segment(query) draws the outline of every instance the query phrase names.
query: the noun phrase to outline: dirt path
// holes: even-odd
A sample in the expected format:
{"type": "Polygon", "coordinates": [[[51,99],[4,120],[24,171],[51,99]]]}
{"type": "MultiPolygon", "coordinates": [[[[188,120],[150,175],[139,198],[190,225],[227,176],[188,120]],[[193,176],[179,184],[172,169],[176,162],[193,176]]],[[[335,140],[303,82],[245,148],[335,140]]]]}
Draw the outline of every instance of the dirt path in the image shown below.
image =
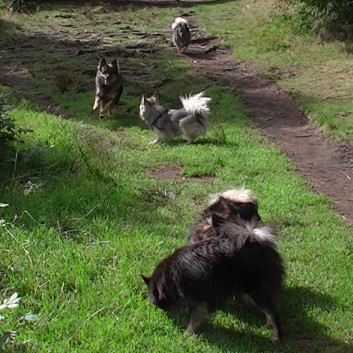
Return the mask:
{"type": "MultiPolygon", "coordinates": [[[[288,94],[274,83],[257,77],[254,68],[248,64],[233,59],[230,52],[219,48],[216,39],[200,37],[193,41],[185,56],[197,70],[212,77],[218,83],[229,87],[241,97],[252,119],[269,139],[283,151],[294,163],[301,174],[311,182],[316,191],[327,195],[333,200],[337,211],[350,222],[353,222],[353,150],[351,146],[341,145],[322,137],[315,127],[305,115],[294,103],[288,94]]],[[[140,47],[105,47],[100,42],[100,38],[112,36],[111,32],[104,28],[98,31],[98,23],[109,23],[117,20],[110,8],[106,13],[99,8],[84,8],[79,11],[64,13],[70,23],[57,25],[47,26],[44,33],[39,30],[15,41],[15,39],[0,51],[0,65],[3,69],[0,75],[0,80],[17,89],[37,102],[40,107],[61,116],[66,116],[65,110],[54,104],[50,98],[36,94],[29,77],[43,80],[47,76],[43,64],[47,62],[48,70],[52,70],[52,61],[58,62],[57,54],[70,56],[80,63],[79,68],[90,68],[97,52],[115,50],[114,55],[129,57],[145,55],[141,46],[141,41],[136,41],[140,47]],[[36,71],[38,65],[33,65],[36,52],[46,52],[46,59],[36,71]],[[77,16],[82,16],[85,22],[81,23],[77,16]],[[73,32],[75,40],[71,40],[73,32]],[[82,27],[87,28],[83,32],[82,27]]],[[[133,33],[142,40],[152,39],[154,43],[160,42],[164,51],[170,40],[170,31],[152,34],[143,32],[120,23],[119,39],[126,38],[128,41],[133,33]]],[[[94,70],[85,74],[85,82],[93,82],[94,70]]],[[[134,72],[130,73],[125,70],[124,74],[134,77],[140,77],[134,72]]],[[[114,27],[117,32],[120,21],[114,27]]],[[[63,65],[62,70],[68,70],[63,65]]],[[[88,83],[86,90],[90,89],[88,83]]]]}
{"type": "Polygon", "coordinates": [[[238,94],[245,105],[251,119],[275,145],[279,147],[294,163],[299,172],[310,182],[316,191],[328,195],[334,202],[336,210],[349,222],[353,223],[353,150],[351,146],[340,144],[323,137],[312,122],[308,119],[304,112],[296,106],[286,91],[278,87],[275,83],[263,79],[255,75],[253,69],[250,65],[238,60],[233,59],[228,51],[222,50],[210,51],[204,54],[198,54],[196,49],[190,48],[189,57],[195,69],[210,76],[219,83],[228,86],[238,94]]]}

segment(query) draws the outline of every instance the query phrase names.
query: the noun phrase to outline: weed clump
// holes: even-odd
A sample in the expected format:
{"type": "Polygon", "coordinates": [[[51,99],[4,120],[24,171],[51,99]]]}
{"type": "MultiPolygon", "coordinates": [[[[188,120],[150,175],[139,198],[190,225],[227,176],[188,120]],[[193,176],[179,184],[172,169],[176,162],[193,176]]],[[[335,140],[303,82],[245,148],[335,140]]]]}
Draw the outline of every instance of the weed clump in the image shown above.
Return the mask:
{"type": "Polygon", "coordinates": [[[28,13],[32,12],[36,10],[36,4],[34,1],[22,0],[5,0],[5,5],[7,10],[12,13],[12,12],[23,13],[28,13]]]}
{"type": "Polygon", "coordinates": [[[20,134],[27,132],[31,132],[31,130],[20,128],[16,123],[9,115],[8,112],[13,108],[12,105],[6,104],[5,99],[10,93],[1,93],[0,96],[0,146],[14,140],[20,141],[20,134]]]}

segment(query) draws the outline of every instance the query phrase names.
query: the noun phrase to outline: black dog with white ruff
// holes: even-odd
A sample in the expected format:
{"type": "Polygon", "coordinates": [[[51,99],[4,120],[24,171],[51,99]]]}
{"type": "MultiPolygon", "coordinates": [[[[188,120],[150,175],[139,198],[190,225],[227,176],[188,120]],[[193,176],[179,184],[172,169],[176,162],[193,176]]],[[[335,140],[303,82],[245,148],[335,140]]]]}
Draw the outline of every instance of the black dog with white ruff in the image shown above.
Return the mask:
{"type": "Polygon", "coordinates": [[[273,341],[280,341],[282,333],[277,308],[277,299],[280,293],[284,276],[284,269],[281,257],[276,249],[275,237],[269,228],[254,220],[250,222],[244,221],[239,217],[234,221],[230,222],[216,214],[212,214],[212,219],[215,235],[205,239],[180,248],[167,258],[161,261],[150,277],[142,276],[148,287],[148,293],[151,303],[162,309],[167,311],[180,308],[188,308],[190,315],[189,323],[186,330],[186,334],[192,334],[196,332],[209,313],[221,308],[230,298],[242,296],[249,299],[266,315],[267,325],[273,329],[273,341]]]}

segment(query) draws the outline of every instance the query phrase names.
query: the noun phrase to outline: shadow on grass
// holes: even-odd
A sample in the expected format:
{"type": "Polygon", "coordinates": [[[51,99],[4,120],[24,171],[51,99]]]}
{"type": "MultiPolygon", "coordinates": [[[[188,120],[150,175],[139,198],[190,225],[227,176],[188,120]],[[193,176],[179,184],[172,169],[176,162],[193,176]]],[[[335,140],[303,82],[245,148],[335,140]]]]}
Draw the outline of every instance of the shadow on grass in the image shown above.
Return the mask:
{"type": "MultiPolygon", "coordinates": [[[[224,140],[209,136],[206,135],[205,137],[201,137],[196,139],[192,144],[188,144],[186,139],[181,136],[179,136],[173,139],[161,141],[157,144],[161,144],[172,147],[176,147],[185,145],[186,147],[187,145],[194,146],[219,146],[235,148],[239,145],[235,142],[224,141],[224,140]]],[[[151,130],[151,141],[155,139],[156,137],[151,130]]]]}
{"type": "MultiPolygon", "coordinates": [[[[127,185],[125,173],[133,174],[143,172],[142,167],[131,165],[125,168],[122,161],[125,155],[120,158],[115,158],[112,149],[118,149],[125,146],[120,140],[117,145],[113,145],[111,141],[103,139],[89,130],[80,132],[82,135],[64,145],[57,141],[58,146],[51,148],[46,145],[47,141],[39,142],[34,141],[18,150],[11,144],[1,149],[0,172],[0,201],[10,205],[5,208],[0,208],[0,217],[6,219],[7,224],[14,220],[14,225],[21,224],[26,229],[33,229],[37,227],[54,228],[64,237],[79,241],[85,241],[95,232],[99,232],[96,227],[90,228],[95,222],[122,227],[129,225],[137,228],[154,222],[158,223],[158,218],[151,220],[152,215],[145,210],[153,207],[156,212],[168,204],[168,199],[159,196],[158,186],[144,183],[142,177],[138,184],[127,185]],[[147,192],[157,197],[146,199],[147,192]]],[[[53,129],[47,132],[52,133],[53,129]]]]}
{"type": "Polygon", "coordinates": [[[112,116],[107,116],[102,119],[109,122],[106,123],[108,124],[110,129],[114,130],[118,130],[122,128],[127,128],[136,127],[145,128],[145,125],[142,123],[137,115],[133,115],[123,114],[119,113],[119,108],[112,111],[112,116]]]}
{"type": "MultiPolygon", "coordinates": [[[[246,324],[243,334],[232,328],[212,325],[208,322],[205,322],[199,335],[204,339],[210,342],[223,352],[230,352],[239,347],[240,351],[245,346],[253,353],[282,352],[338,352],[347,353],[353,351],[353,345],[335,340],[328,336],[329,327],[323,325],[308,315],[308,311],[314,307],[324,312],[328,312],[334,308],[335,304],[334,299],[329,296],[304,287],[296,287],[285,290],[282,297],[280,313],[283,331],[283,341],[279,344],[273,343],[270,338],[273,332],[270,329],[264,328],[270,332],[266,337],[255,334],[251,327],[258,328],[264,327],[266,319],[264,315],[254,307],[248,304],[244,304],[239,302],[229,302],[223,310],[223,312],[235,316],[242,322],[246,324]]],[[[188,313],[184,311],[167,313],[182,331],[186,330],[188,313]]]]}
{"type": "MultiPolygon", "coordinates": [[[[191,0],[187,1],[179,0],[169,0],[171,1],[165,0],[109,0],[109,4],[121,7],[122,6],[127,6],[131,5],[148,7],[146,6],[157,7],[173,7],[184,8],[191,7],[197,5],[215,5],[238,1],[236,0],[191,0]]],[[[86,6],[91,3],[96,6],[97,2],[95,1],[89,1],[75,2],[71,0],[57,0],[56,3],[56,8],[61,4],[66,7],[69,3],[75,6],[86,6]]]]}
{"type": "Polygon", "coordinates": [[[195,141],[196,146],[197,145],[202,145],[221,146],[235,148],[239,146],[240,145],[236,142],[230,142],[223,138],[219,138],[211,136],[207,136],[195,141]]]}

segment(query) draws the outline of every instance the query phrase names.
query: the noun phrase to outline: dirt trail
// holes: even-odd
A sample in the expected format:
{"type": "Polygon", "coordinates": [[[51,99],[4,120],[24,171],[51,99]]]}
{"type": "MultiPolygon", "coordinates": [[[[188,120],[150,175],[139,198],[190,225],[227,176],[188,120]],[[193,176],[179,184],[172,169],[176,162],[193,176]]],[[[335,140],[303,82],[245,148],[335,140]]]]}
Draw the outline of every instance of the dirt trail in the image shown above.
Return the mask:
{"type": "Polygon", "coordinates": [[[287,92],[274,83],[256,76],[252,67],[242,61],[233,59],[230,52],[225,50],[217,50],[199,54],[191,47],[188,55],[195,69],[210,76],[219,83],[228,86],[238,94],[245,105],[251,119],[261,129],[268,139],[282,150],[294,163],[299,172],[310,182],[316,191],[328,195],[334,202],[336,210],[349,222],[353,223],[353,150],[351,146],[340,144],[323,137],[314,124],[310,121],[302,110],[297,107],[287,92]]]}

